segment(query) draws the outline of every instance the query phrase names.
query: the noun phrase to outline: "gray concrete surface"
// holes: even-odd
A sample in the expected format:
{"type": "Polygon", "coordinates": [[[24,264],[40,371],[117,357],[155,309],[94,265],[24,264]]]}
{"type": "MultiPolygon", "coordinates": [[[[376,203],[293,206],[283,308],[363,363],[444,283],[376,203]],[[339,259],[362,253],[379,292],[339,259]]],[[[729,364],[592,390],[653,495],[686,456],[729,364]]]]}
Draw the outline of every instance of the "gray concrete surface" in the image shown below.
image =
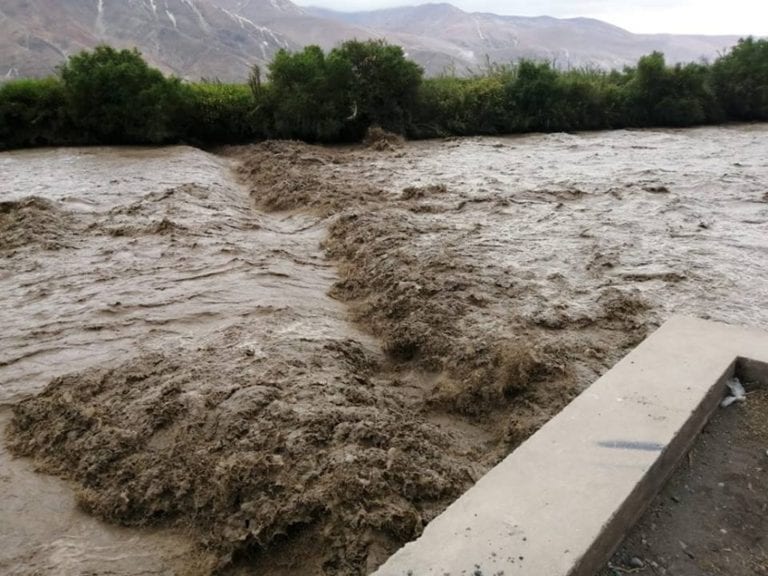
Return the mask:
{"type": "Polygon", "coordinates": [[[768,333],[685,317],[673,317],[490,472],[430,524],[419,539],[404,546],[374,574],[378,576],[516,576],[592,576],[608,558],[677,465],[726,392],[725,381],[738,371],[751,378],[768,376],[768,333]]]}

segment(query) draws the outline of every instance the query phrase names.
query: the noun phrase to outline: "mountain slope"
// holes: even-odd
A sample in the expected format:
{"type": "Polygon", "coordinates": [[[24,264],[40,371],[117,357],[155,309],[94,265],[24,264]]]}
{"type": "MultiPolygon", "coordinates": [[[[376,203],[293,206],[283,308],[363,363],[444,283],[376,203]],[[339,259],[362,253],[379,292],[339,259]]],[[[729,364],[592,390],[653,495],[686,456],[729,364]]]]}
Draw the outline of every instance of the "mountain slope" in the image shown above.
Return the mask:
{"type": "Polygon", "coordinates": [[[384,38],[401,46],[432,75],[451,68],[460,73],[486,65],[487,61],[507,62],[526,57],[554,60],[559,66],[583,66],[618,67],[635,62],[639,56],[655,49],[663,50],[671,61],[688,61],[714,56],[737,41],[735,37],[641,36],[599,21],[584,19],[526,18],[466,12],[445,3],[350,14],[300,7],[287,0],[4,0],[0,6],[0,77],[37,76],[48,74],[69,55],[104,42],[119,47],[138,47],[152,65],[187,79],[214,78],[230,81],[244,81],[252,64],[266,65],[280,48],[295,49],[314,43],[328,49],[347,39],[384,38]]]}
{"type": "Polygon", "coordinates": [[[595,66],[605,68],[615,68],[635,63],[640,56],[658,50],[664,51],[670,62],[688,62],[716,56],[736,43],[738,37],[730,36],[638,35],[604,22],[586,18],[559,19],[550,17],[531,17],[503,16],[485,13],[467,13],[449,4],[443,3],[395,8],[366,12],[344,13],[308,7],[308,12],[321,17],[379,30],[386,34],[402,33],[446,41],[460,49],[463,57],[457,64],[476,67],[487,62],[510,62],[525,57],[553,61],[559,66],[595,66]]]}
{"type": "Polygon", "coordinates": [[[138,46],[148,61],[165,71],[189,78],[209,77],[230,80],[244,80],[252,63],[267,64],[279,48],[298,49],[304,45],[302,31],[315,31],[313,41],[325,39],[328,46],[362,33],[356,27],[342,23],[321,20],[308,14],[287,0],[65,0],[4,0],[0,8],[0,75],[39,75],[48,73],[69,55],[104,42],[120,47],[138,46]]]}
{"type": "Polygon", "coordinates": [[[37,75],[47,73],[67,56],[80,50],[105,42],[121,47],[137,46],[151,63],[166,71],[189,77],[212,76],[229,77],[239,75],[253,63],[267,61],[280,48],[298,48],[297,44],[278,32],[255,23],[236,13],[214,3],[191,0],[52,0],[4,0],[0,13],[0,52],[3,71],[15,69],[20,75],[37,75]]]}

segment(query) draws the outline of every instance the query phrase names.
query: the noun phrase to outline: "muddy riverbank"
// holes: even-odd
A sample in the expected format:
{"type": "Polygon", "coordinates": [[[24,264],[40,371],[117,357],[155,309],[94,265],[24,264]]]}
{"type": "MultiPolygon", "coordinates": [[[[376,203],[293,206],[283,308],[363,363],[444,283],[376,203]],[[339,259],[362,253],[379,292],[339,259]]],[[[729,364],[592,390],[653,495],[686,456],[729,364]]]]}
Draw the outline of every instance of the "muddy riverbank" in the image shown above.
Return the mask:
{"type": "MultiPolygon", "coordinates": [[[[274,574],[362,574],[374,568],[480,476],[673,312],[768,328],[768,273],[767,128],[750,126],[679,131],[622,132],[410,143],[384,149],[331,149],[281,142],[231,149],[213,155],[187,148],[156,150],[92,149],[0,154],[0,167],[8,177],[0,190],[0,242],[3,330],[0,363],[0,401],[14,409],[8,444],[19,455],[32,456],[40,470],[71,480],[80,508],[115,524],[178,530],[220,570],[274,574]]],[[[0,560],[14,567],[14,554],[0,560]]]]}

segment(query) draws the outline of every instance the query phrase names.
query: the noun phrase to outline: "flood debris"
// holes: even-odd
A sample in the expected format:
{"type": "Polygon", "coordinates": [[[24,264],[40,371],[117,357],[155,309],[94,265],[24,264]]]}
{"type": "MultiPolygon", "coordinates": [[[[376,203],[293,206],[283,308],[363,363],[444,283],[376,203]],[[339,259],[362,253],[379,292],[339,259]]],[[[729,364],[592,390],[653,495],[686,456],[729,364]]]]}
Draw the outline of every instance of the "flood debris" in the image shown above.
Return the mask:
{"type": "Polygon", "coordinates": [[[733,377],[725,383],[729,390],[729,394],[721,402],[721,407],[725,408],[736,402],[745,402],[747,398],[745,389],[743,385],[737,377],[733,377]]]}

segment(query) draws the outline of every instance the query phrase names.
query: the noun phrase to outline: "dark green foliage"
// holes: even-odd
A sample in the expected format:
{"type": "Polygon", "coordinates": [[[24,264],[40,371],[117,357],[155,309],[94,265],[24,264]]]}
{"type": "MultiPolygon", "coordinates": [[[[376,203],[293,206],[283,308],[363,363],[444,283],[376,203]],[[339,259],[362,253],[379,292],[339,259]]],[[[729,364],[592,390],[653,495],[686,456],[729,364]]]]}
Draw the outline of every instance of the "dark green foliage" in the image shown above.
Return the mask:
{"type": "Polygon", "coordinates": [[[348,81],[340,62],[331,57],[327,57],[318,46],[309,46],[300,52],[292,53],[282,50],[277,53],[269,68],[270,82],[266,90],[265,104],[271,115],[271,124],[267,130],[276,137],[304,139],[310,141],[333,141],[339,139],[343,129],[346,116],[350,114],[348,81]]]}
{"type": "Polygon", "coordinates": [[[382,41],[359,41],[353,40],[344,43],[329,54],[329,61],[333,63],[336,86],[344,95],[344,103],[351,103],[352,111],[345,131],[359,137],[363,135],[369,126],[376,125],[394,132],[403,133],[410,122],[424,71],[416,64],[406,59],[401,47],[389,45],[382,41]]]}
{"type": "Polygon", "coordinates": [[[209,83],[184,85],[182,89],[182,103],[176,113],[175,124],[183,138],[192,143],[201,144],[240,143],[265,137],[264,120],[259,117],[260,108],[250,87],[246,85],[209,83]]]}
{"type": "Polygon", "coordinates": [[[469,80],[452,76],[442,76],[424,82],[418,94],[415,115],[407,135],[416,138],[442,137],[452,135],[465,135],[467,128],[464,101],[464,88],[469,80]]]}
{"type": "Polygon", "coordinates": [[[20,80],[0,85],[0,149],[6,149],[27,146],[40,146],[64,144],[68,142],[68,135],[73,134],[65,112],[65,97],[63,84],[56,77],[40,80],[20,80]]]}
{"type": "Polygon", "coordinates": [[[71,57],[58,78],[13,81],[0,86],[0,148],[47,145],[188,142],[200,145],[244,142],[264,138],[290,138],[326,142],[358,141],[372,125],[416,138],[456,135],[502,134],[533,131],[566,131],[659,126],[690,126],[731,120],[768,121],[768,40],[746,39],[713,64],[667,65],[661,52],[642,57],[636,67],[610,72],[588,69],[561,71],[546,63],[523,61],[509,66],[489,65],[483,72],[464,78],[448,75],[424,80],[421,68],[406,59],[401,48],[378,41],[349,41],[326,53],[314,45],[295,53],[280,50],[269,67],[267,79],[256,65],[245,84],[183,83],[147,66],[138,52],[103,47],[71,57]]]}
{"type": "Polygon", "coordinates": [[[740,120],[768,120],[768,39],[756,40],[750,37],[742,40],[730,53],[720,58],[712,67],[714,91],[725,112],[729,117],[740,120]]]}
{"type": "Polygon", "coordinates": [[[370,125],[379,125],[386,129],[403,133],[410,120],[422,74],[420,67],[405,58],[401,48],[376,41],[347,41],[326,56],[318,46],[309,46],[300,52],[292,53],[280,50],[269,67],[269,83],[265,90],[266,106],[272,113],[272,133],[278,137],[325,141],[358,140],[370,125]]]}
{"type": "Polygon", "coordinates": [[[516,70],[515,78],[506,85],[506,100],[509,113],[514,119],[514,129],[521,132],[534,131],[549,131],[566,129],[564,120],[565,106],[565,96],[562,83],[559,81],[558,72],[547,63],[538,63],[530,61],[521,61],[516,70]]]}
{"type": "Polygon", "coordinates": [[[625,95],[623,90],[616,82],[612,81],[609,74],[603,71],[581,70],[564,73],[559,77],[560,89],[563,100],[561,105],[562,109],[561,120],[568,130],[572,130],[575,125],[584,130],[605,129],[623,126],[625,121],[625,95]]]}
{"type": "Polygon", "coordinates": [[[180,82],[173,78],[165,78],[161,72],[148,66],[137,50],[116,50],[107,46],[99,46],[92,52],[84,52],[72,57],[61,69],[61,77],[64,84],[67,112],[79,136],[84,142],[105,143],[158,143],[171,140],[179,135],[173,123],[174,114],[180,105],[180,82]]]}
{"type": "Polygon", "coordinates": [[[447,75],[432,79],[425,80],[420,88],[411,125],[408,131],[409,135],[417,138],[454,135],[485,135],[509,133],[515,131],[517,118],[508,105],[506,93],[509,83],[515,80],[515,68],[502,66],[489,67],[485,73],[466,78],[447,75]]]}
{"type": "Polygon", "coordinates": [[[632,78],[626,85],[628,110],[627,117],[632,125],[645,126],[687,126],[707,123],[718,119],[720,115],[716,99],[709,85],[709,68],[703,65],[689,64],[684,66],[678,65],[672,68],[666,66],[662,53],[655,52],[640,59],[636,70],[627,71],[632,78]]]}

